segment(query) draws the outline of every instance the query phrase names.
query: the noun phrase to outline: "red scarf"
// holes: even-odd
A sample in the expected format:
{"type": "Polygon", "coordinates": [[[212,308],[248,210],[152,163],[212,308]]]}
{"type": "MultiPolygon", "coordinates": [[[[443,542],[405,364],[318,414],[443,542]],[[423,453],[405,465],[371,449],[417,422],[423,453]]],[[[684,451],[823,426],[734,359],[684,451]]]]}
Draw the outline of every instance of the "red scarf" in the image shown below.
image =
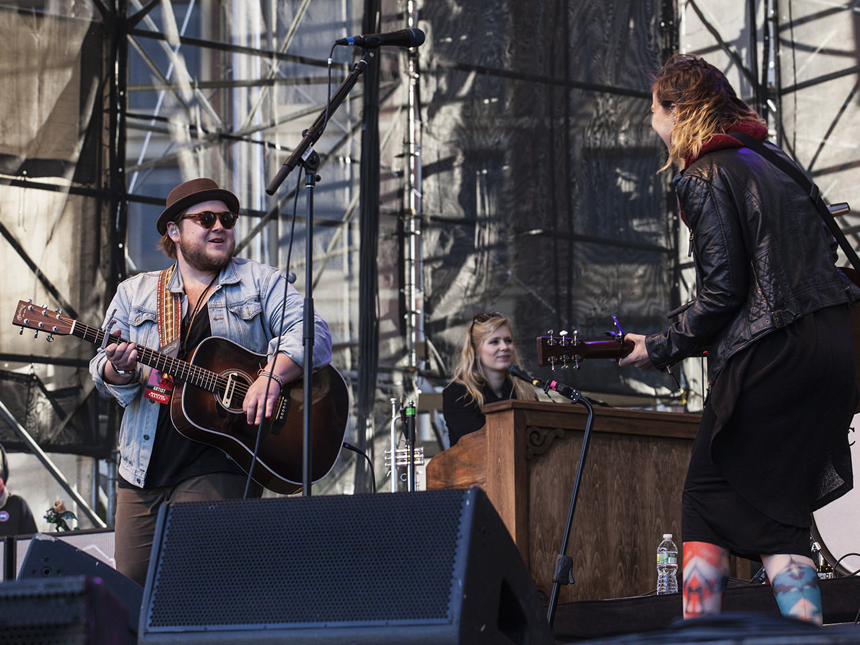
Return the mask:
{"type": "MultiPolygon", "coordinates": [[[[736,148],[740,148],[744,146],[740,141],[729,135],[720,133],[713,136],[703,144],[697,155],[691,155],[685,158],[684,169],[688,168],[692,164],[704,155],[710,152],[723,149],[736,148]]],[[[750,121],[742,121],[735,124],[727,130],[731,132],[740,132],[751,136],[763,142],[767,139],[767,127],[756,122],[750,121]]],[[[680,215],[683,222],[687,223],[684,213],[679,209],[680,215]]]]}
{"type": "MultiPolygon", "coordinates": [[[[727,134],[716,134],[705,142],[696,156],[691,155],[685,158],[684,168],[687,168],[703,155],[716,150],[731,148],[739,148],[744,147],[742,143],[733,137],[727,134]]],[[[741,121],[728,128],[728,132],[740,132],[751,136],[761,141],[765,141],[767,137],[767,127],[756,122],[750,121],[741,121]]]]}

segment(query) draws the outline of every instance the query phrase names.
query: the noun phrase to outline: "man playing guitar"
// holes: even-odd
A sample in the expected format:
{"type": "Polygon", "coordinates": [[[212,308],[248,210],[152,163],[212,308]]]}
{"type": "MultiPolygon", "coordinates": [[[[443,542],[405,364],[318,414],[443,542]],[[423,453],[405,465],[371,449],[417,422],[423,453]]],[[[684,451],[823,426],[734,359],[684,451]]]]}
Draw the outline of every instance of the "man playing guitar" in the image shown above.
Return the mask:
{"type": "MultiPolygon", "coordinates": [[[[144,586],[159,508],[163,503],[230,499],[262,494],[260,485],[246,486],[247,475],[227,453],[206,443],[196,442],[177,432],[171,419],[171,402],[183,384],[161,374],[157,365],[141,360],[146,348],[158,348],[159,353],[181,359],[191,356],[198,344],[210,337],[221,337],[261,356],[260,362],[244,372],[248,382],[229,383],[229,392],[221,391],[219,402],[232,398],[242,402],[231,416],[227,402],[220,412],[225,428],[236,423],[228,417],[239,417],[242,432],[272,417],[282,389],[303,374],[303,298],[277,269],[252,261],[233,257],[235,245],[234,228],[239,209],[238,198],[209,179],[199,178],[180,184],[169,194],[164,212],[157,219],[157,228],[162,237],[158,247],[176,262],[166,271],[139,274],[121,283],[110,305],[104,328],[111,333],[91,362],[90,371],[100,394],[115,398],[124,409],[119,440],[120,459],[116,517],[115,552],[117,570],[144,586]],[[240,388],[242,396],[233,396],[233,387],[240,388]]],[[[314,372],[331,362],[331,338],[327,325],[315,312],[313,356],[314,372]]]]}

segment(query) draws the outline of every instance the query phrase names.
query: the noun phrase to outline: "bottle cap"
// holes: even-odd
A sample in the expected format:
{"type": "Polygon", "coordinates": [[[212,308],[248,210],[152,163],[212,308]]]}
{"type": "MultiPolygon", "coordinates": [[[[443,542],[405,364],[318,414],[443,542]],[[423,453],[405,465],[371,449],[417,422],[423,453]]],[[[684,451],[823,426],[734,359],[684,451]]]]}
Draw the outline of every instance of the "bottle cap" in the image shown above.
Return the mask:
{"type": "Polygon", "coordinates": [[[665,533],[664,535],[663,533],[663,538],[666,539],[670,539],[672,538],[672,534],[670,533],[665,533]]]}

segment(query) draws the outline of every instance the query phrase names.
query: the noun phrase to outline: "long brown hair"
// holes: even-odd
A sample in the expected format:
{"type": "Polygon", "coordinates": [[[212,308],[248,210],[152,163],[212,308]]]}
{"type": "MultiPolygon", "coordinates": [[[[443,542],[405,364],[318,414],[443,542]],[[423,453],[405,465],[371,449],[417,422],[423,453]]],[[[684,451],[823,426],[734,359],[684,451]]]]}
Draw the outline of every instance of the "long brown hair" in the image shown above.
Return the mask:
{"type": "MultiPolygon", "coordinates": [[[[487,382],[486,377],[477,350],[487,338],[501,328],[507,326],[513,337],[513,328],[509,318],[503,314],[497,312],[489,314],[479,314],[475,316],[464,338],[458,363],[453,373],[452,382],[458,382],[467,388],[466,402],[476,401],[481,408],[484,404],[484,397],[481,389],[487,382]]],[[[529,400],[537,400],[534,387],[518,379],[513,379],[513,387],[516,399],[529,400]]],[[[515,344],[511,354],[513,363],[519,364],[519,359],[515,344]]]]}
{"type": "Polygon", "coordinates": [[[742,121],[752,121],[765,126],[765,121],[737,95],[723,73],[703,59],[693,56],[676,54],[667,61],[653,82],[652,89],[656,94],[656,98],[662,107],[673,114],[675,123],[671,135],[669,149],[669,160],[661,170],[668,168],[673,163],[683,166],[686,159],[697,157],[704,143],[715,135],[728,132],[732,126],[742,121]]]}

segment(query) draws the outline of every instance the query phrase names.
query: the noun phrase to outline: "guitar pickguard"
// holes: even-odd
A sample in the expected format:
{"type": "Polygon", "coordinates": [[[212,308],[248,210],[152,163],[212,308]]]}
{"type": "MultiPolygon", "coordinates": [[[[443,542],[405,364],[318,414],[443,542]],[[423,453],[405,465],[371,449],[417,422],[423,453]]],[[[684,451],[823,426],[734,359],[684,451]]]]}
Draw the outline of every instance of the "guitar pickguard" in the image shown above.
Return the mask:
{"type": "Polygon", "coordinates": [[[213,393],[218,407],[230,412],[237,414],[241,414],[243,410],[245,395],[252,384],[254,380],[248,373],[240,370],[232,369],[227,369],[218,374],[218,382],[217,391],[213,393]]]}
{"type": "Polygon", "coordinates": [[[246,375],[237,371],[228,371],[219,376],[225,380],[225,386],[216,393],[216,397],[220,405],[230,411],[236,413],[241,413],[244,400],[244,394],[251,383],[246,375]]]}

